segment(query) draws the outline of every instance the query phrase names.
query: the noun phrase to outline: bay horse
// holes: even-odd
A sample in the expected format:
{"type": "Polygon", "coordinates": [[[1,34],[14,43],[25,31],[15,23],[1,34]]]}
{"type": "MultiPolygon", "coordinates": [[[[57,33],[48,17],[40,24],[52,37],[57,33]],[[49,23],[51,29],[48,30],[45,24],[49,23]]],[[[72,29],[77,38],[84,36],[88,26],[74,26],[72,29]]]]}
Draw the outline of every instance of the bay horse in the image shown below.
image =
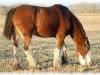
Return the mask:
{"type": "Polygon", "coordinates": [[[19,67],[20,66],[18,60],[16,51],[18,48],[18,40],[20,35],[24,41],[24,51],[26,55],[26,59],[28,62],[29,68],[36,67],[36,64],[32,56],[29,51],[29,45],[31,41],[32,35],[33,35],[46,38],[55,37],[56,39],[56,48],[54,50],[53,66],[56,67],[61,67],[61,65],[65,62],[67,62],[65,58],[66,58],[64,54],[65,54],[64,52],[65,50],[64,49],[65,45],[64,40],[67,35],[70,35],[74,42],[75,42],[76,50],[78,56],[80,61],[80,64],[85,65],[89,65],[91,62],[91,57],[89,49],[90,49],[90,45],[84,29],[81,23],[80,22],[68,8],[64,6],[59,4],[56,4],[50,7],[43,7],[27,5],[22,5],[12,9],[8,12],[5,22],[4,30],[3,33],[6,38],[10,40],[11,39],[13,38],[13,45],[14,61],[14,65],[15,67],[19,67]]]}

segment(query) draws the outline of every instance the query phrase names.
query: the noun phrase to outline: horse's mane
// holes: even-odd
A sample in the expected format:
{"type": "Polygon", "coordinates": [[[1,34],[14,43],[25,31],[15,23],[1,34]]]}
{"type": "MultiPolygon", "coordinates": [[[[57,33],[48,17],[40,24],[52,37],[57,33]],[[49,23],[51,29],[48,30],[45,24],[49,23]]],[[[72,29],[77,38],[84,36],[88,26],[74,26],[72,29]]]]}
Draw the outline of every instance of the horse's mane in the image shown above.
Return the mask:
{"type": "Polygon", "coordinates": [[[77,18],[78,17],[75,17],[73,13],[70,11],[69,12],[71,20],[72,18],[73,20],[79,27],[83,35],[86,36],[86,34],[81,23],[80,22],[77,18]]]}
{"type": "Polygon", "coordinates": [[[62,10],[63,16],[65,19],[66,17],[69,18],[70,22],[73,22],[71,24],[75,25],[74,24],[74,23],[78,24],[76,25],[79,26],[81,32],[84,37],[85,38],[86,38],[86,34],[81,23],[80,22],[77,18],[78,17],[75,17],[73,13],[66,7],[62,5],[59,5],[60,7],[61,12],[62,10]]]}
{"type": "Polygon", "coordinates": [[[54,5],[54,7],[58,7],[60,11],[61,11],[64,18],[66,18],[66,16],[69,17],[69,13],[68,12],[69,10],[68,8],[60,4],[56,4],[56,5],[54,5]],[[65,16],[65,15],[67,15],[65,16]]]}

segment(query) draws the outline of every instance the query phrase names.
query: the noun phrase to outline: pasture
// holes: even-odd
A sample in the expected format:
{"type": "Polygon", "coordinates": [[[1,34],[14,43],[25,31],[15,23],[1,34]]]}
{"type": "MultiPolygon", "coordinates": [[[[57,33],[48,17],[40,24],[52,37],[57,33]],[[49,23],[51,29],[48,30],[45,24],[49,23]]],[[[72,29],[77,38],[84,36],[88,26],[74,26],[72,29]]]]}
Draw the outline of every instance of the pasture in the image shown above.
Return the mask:
{"type": "MultiPolygon", "coordinates": [[[[65,40],[66,46],[67,44],[67,49],[68,63],[64,65],[63,65],[62,69],[55,69],[52,67],[53,57],[53,51],[56,46],[56,39],[54,38],[42,38],[34,36],[33,37],[31,40],[30,49],[30,51],[37,64],[38,67],[39,65],[39,68],[32,71],[33,72],[64,72],[62,73],[69,72],[69,73],[76,72],[100,72],[100,14],[90,14],[92,15],[86,14],[82,15],[76,14],[77,17],[81,22],[85,30],[90,42],[90,47],[91,47],[90,51],[92,52],[93,62],[91,66],[81,66],[79,63],[78,58],[76,54],[74,43],[70,37],[71,36],[67,36],[65,40]]],[[[9,40],[5,39],[3,35],[2,36],[2,32],[4,24],[5,19],[5,15],[0,15],[0,72],[12,72],[13,70],[12,71],[13,57],[13,53],[12,49],[13,45],[11,40],[9,40]]],[[[22,49],[22,45],[21,43],[24,41],[20,41],[19,45],[20,45],[20,49],[21,50],[17,51],[19,59],[20,65],[21,65],[23,69],[21,70],[16,71],[18,72],[29,72],[29,70],[27,70],[27,63],[25,59],[25,54],[24,54],[22,49]]]]}

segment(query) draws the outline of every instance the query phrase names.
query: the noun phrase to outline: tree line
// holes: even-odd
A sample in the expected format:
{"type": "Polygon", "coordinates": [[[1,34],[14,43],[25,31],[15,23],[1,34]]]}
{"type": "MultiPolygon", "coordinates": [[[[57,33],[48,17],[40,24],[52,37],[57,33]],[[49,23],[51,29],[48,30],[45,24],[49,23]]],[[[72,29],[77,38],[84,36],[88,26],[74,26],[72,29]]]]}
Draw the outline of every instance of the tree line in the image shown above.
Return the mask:
{"type": "MultiPolygon", "coordinates": [[[[69,5],[68,8],[74,13],[79,14],[83,14],[90,13],[88,14],[95,13],[100,13],[100,3],[81,3],[77,4],[69,5]]],[[[0,6],[0,14],[4,15],[7,14],[8,11],[12,8],[17,6],[19,5],[16,5],[12,6],[8,6],[10,7],[4,6],[0,6]]]]}
{"type": "Polygon", "coordinates": [[[100,13],[100,3],[78,3],[80,4],[69,5],[69,9],[74,13],[80,14],[84,14],[89,13],[89,14],[94,13],[100,13]]]}

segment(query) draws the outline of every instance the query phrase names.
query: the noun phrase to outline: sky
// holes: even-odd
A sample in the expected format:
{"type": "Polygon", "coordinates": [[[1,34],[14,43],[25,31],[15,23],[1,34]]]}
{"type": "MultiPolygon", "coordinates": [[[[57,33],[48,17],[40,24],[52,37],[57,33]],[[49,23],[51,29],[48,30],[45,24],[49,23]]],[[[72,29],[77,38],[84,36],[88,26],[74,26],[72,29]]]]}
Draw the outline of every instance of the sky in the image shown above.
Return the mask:
{"type": "Polygon", "coordinates": [[[21,3],[24,4],[28,3],[29,4],[34,5],[38,5],[43,6],[41,5],[50,6],[56,4],[60,4],[67,5],[79,3],[83,2],[92,3],[100,3],[100,0],[0,0],[0,4],[3,5],[7,5],[7,6],[21,3]]]}

